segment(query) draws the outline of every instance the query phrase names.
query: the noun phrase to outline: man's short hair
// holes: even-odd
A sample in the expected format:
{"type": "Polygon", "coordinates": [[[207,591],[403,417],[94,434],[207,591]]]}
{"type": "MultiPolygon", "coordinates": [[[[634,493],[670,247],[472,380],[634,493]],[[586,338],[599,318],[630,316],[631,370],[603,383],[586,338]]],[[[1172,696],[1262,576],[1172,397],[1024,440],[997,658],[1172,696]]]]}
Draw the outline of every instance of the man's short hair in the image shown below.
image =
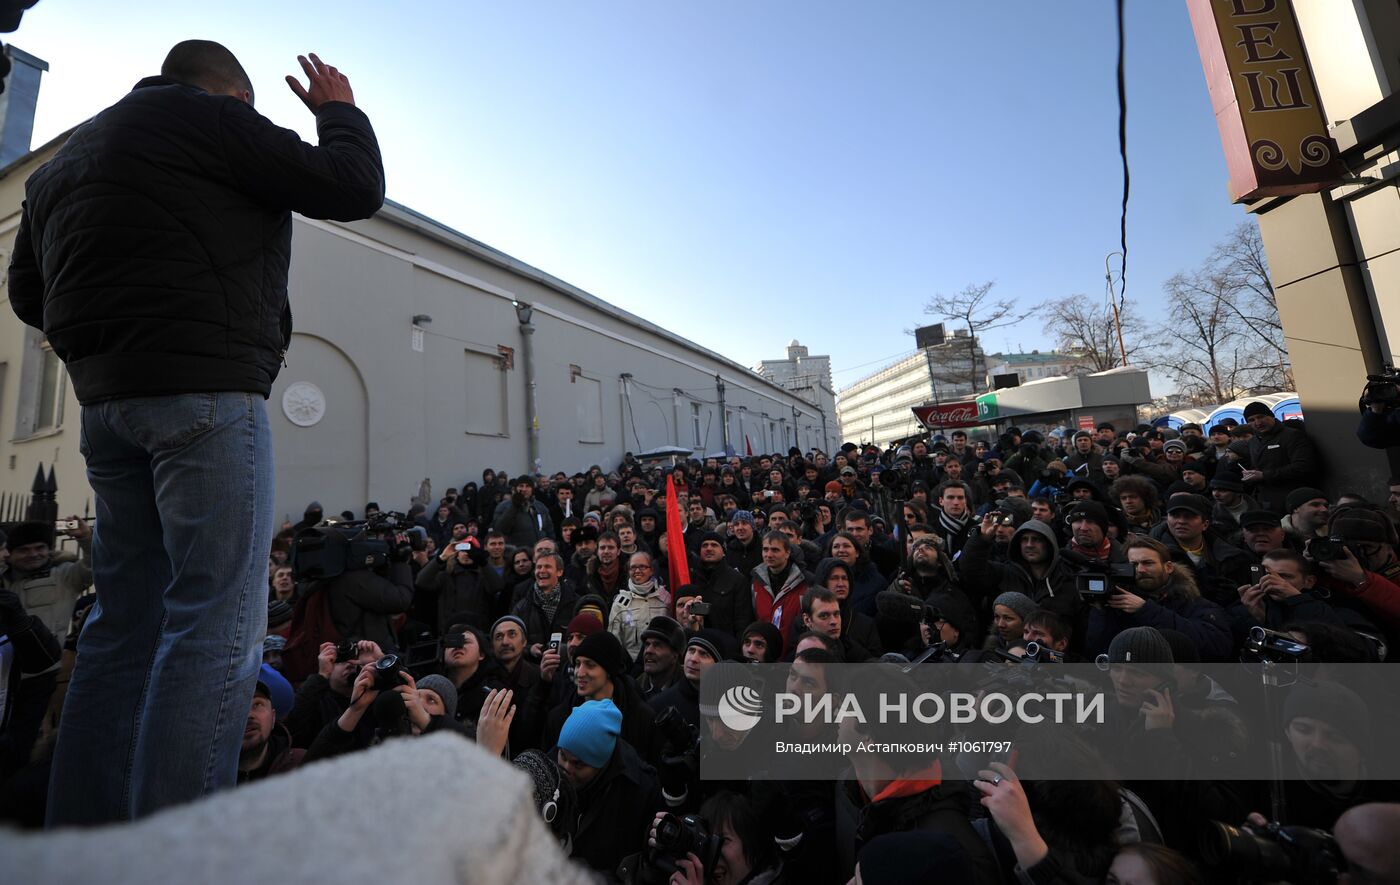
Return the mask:
{"type": "MultiPolygon", "coordinates": [[[[838,662],[841,648],[840,641],[824,633],[809,630],[799,635],[793,644],[794,649],[806,639],[817,639],[830,655],[838,656],[838,660],[832,662],[838,662]]],[[[803,659],[801,653],[797,657],[798,661],[803,659]]]]}
{"type": "Polygon", "coordinates": [[[216,42],[204,40],[188,40],[177,44],[170,50],[161,66],[161,76],[179,83],[198,87],[215,94],[227,94],[235,92],[248,91],[250,105],[254,91],[250,79],[241,64],[231,51],[216,42]]]}
{"type": "Polygon", "coordinates": [[[1028,616],[1025,621],[1025,628],[1039,628],[1049,634],[1054,642],[1067,641],[1072,637],[1072,625],[1070,621],[1057,613],[1046,609],[1037,609],[1028,616]]]}
{"type": "Polygon", "coordinates": [[[1133,534],[1123,546],[1125,554],[1134,549],[1147,549],[1155,552],[1159,560],[1164,563],[1173,561],[1170,549],[1160,541],[1147,535],[1133,534]]]}
{"type": "Polygon", "coordinates": [[[971,488],[969,484],[960,480],[946,480],[937,486],[936,491],[936,499],[941,500],[944,495],[945,491],[951,488],[959,488],[963,490],[965,498],[970,502],[972,498],[971,488]]]}
{"type": "Polygon", "coordinates": [[[801,601],[801,608],[804,615],[811,615],[813,605],[817,600],[826,603],[835,603],[839,605],[840,600],[833,591],[823,586],[817,585],[808,589],[803,595],[801,601]]]}
{"type": "Polygon", "coordinates": [[[790,547],[790,542],[788,537],[779,529],[770,529],[763,535],[762,540],[764,542],[772,541],[781,544],[786,547],[790,547]]]}
{"type": "Polygon", "coordinates": [[[507,539],[504,533],[498,530],[492,529],[486,535],[486,541],[489,541],[495,538],[507,539]]]}
{"type": "Polygon", "coordinates": [[[843,513],[843,523],[858,522],[864,522],[867,527],[871,526],[871,515],[866,511],[857,509],[853,509],[843,513]]]}
{"type": "Polygon", "coordinates": [[[1292,562],[1302,576],[1306,576],[1314,573],[1311,565],[1305,557],[1297,551],[1287,548],[1278,548],[1267,552],[1262,556],[1262,560],[1271,560],[1279,562],[1292,562]]]}
{"type": "Polygon", "coordinates": [[[550,551],[539,554],[534,561],[537,566],[542,561],[548,559],[554,560],[560,572],[564,572],[565,564],[563,556],[556,551],[550,551]]]}
{"type": "Polygon", "coordinates": [[[610,541],[619,547],[621,546],[619,537],[615,531],[610,530],[606,530],[598,534],[598,543],[601,545],[605,540],[610,541]]]}

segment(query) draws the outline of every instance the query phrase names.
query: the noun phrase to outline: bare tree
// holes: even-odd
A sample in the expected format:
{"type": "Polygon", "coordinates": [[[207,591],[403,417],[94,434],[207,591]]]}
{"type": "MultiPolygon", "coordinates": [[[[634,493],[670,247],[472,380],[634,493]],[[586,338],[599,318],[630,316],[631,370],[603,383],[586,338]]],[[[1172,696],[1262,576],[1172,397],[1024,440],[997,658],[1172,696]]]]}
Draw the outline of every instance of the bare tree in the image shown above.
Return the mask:
{"type": "MultiPolygon", "coordinates": [[[[1047,302],[1037,309],[1044,320],[1044,331],[1054,339],[1057,351],[1078,356],[1089,371],[1103,371],[1124,365],[1111,306],[1093,301],[1082,295],[1074,295],[1060,300],[1047,302]]],[[[1129,364],[1147,368],[1152,365],[1151,350],[1146,338],[1146,328],[1130,302],[1125,302],[1119,312],[1123,338],[1123,349],[1127,354],[1129,364]]]]}
{"type": "Polygon", "coordinates": [[[1248,393],[1274,391],[1291,387],[1292,377],[1275,296],[1257,226],[1251,221],[1236,227],[1197,270],[1174,275],[1163,285],[1171,318],[1162,331],[1172,350],[1164,360],[1163,369],[1177,380],[1183,392],[1218,403],[1248,393]]]}
{"type": "Polygon", "coordinates": [[[1018,312],[1014,302],[1006,299],[993,299],[991,293],[994,283],[989,281],[981,284],[970,284],[958,293],[951,295],[935,294],[924,308],[924,312],[967,329],[968,337],[966,344],[968,369],[967,380],[974,392],[982,387],[985,369],[978,344],[983,333],[990,330],[1019,324],[1030,312],[1018,312]]]}
{"type": "Polygon", "coordinates": [[[1220,277],[1224,305],[1241,325],[1244,332],[1261,350],[1259,356],[1270,364],[1255,381],[1257,386],[1292,387],[1292,377],[1280,315],[1261,237],[1256,223],[1251,220],[1240,224],[1216,247],[1207,263],[1220,277]]]}

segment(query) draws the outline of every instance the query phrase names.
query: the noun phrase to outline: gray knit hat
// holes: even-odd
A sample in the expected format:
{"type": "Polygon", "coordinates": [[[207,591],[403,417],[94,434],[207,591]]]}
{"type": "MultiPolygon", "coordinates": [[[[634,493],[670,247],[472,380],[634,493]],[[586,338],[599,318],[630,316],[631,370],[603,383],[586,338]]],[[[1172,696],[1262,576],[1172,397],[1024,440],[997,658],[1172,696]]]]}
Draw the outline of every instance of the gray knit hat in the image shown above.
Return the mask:
{"type": "Polygon", "coordinates": [[[445,710],[445,716],[450,720],[455,720],[458,700],[458,691],[451,681],[444,676],[437,674],[431,674],[420,679],[415,683],[419,689],[427,689],[437,694],[442,700],[445,710]]]}
{"type": "Polygon", "coordinates": [[[1007,607],[1015,611],[1022,620],[1028,618],[1038,607],[1031,598],[1022,593],[1015,591],[1007,591],[996,597],[993,604],[1007,607]]]}
{"type": "Polygon", "coordinates": [[[1299,684],[1292,688],[1285,702],[1283,720],[1285,728],[1294,718],[1305,717],[1325,722],[1350,740],[1364,753],[1369,752],[1372,737],[1370,715],[1364,701],[1352,690],[1338,683],[1320,681],[1313,685],[1299,684]]]}
{"type": "Polygon", "coordinates": [[[1141,626],[1127,629],[1116,635],[1109,646],[1108,655],[1110,663],[1123,664],[1172,664],[1174,660],[1170,645],[1158,630],[1151,627],[1141,626]]]}

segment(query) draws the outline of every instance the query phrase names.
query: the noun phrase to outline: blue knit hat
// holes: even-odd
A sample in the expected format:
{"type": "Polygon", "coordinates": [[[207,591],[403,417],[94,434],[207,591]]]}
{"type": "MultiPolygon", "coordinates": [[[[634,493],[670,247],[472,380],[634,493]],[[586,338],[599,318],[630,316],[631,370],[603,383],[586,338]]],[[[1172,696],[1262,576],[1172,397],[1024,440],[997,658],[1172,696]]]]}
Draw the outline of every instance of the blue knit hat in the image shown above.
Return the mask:
{"type": "Polygon", "coordinates": [[[622,714],[610,699],[595,701],[586,701],[572,711],[563,726],[558,741],[558,747],[567,750],[585,764],[595,768],[604,768],[613,753],[621,730],[622,714]]]}

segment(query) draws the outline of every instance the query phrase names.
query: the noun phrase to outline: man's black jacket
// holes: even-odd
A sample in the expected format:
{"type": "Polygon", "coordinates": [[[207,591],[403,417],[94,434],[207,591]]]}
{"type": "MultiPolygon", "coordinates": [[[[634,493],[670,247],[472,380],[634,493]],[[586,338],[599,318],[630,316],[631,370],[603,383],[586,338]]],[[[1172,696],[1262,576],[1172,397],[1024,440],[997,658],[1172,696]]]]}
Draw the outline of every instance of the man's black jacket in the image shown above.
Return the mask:
{"type": "Polygon", "coordinates": [[[370,217],[384,203],[384,174],[376,138],[366,115],[348,102],[327,102],[316,113],[320,147],[304,144],[295,131],[278,127],[240,100],[153,76],[141,81],[131,93],[75,130],[63,147],[26,181],[26,198],[9,274],[9,298],[20,320],[45,332],[56,354],[65,362],[79,402],[209,391],[246,391],[268,396],[292,334],[287,288],[293,210],[309,217],[348,221],[370,217]]]}

